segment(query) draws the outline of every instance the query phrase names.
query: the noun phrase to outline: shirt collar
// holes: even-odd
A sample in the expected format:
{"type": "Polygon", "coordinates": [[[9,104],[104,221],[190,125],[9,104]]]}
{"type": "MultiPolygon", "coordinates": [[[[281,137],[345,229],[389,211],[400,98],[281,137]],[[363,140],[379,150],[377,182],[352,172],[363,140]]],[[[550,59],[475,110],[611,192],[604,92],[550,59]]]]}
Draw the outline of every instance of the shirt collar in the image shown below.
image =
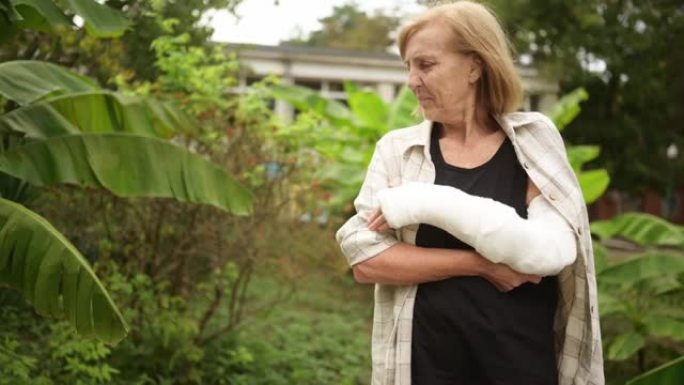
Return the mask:
{"type": "MultiPolygon", "coordinates": [[[[495,119],[500,125],[511,141],[515,141],[515,130],[534,121],[535,117],[531,114],[523,113],[510,113],[494,117],[495,119]]],[[[410,137],[404,142],[405,146],[402,150],[402,153],[405,153],[411,148],[415,146],[423,146],[426,152],[429,147],[431,131],[434,122],[429,120],[425,120],[415,126],[417,128],[416,133],[410,137]]]]}

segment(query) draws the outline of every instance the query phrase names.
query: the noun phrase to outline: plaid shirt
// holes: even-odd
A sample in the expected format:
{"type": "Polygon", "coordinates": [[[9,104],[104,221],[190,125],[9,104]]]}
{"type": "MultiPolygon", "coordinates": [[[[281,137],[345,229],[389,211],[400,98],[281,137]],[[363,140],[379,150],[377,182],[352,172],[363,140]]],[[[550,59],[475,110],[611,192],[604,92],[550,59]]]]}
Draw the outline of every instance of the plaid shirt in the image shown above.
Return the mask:
{"type": "MultiPolygon", "coordinates": [[[[514,146],[519,161],[544,196],[570,224],[576,234],[578,255],[574,264],[567,267],[558,275],[560,291],[554,326],[560,385],[604,385],[602,352],[592,245],[586,208],[577,179],[568,162],[562,138],[552,122],[543,114],[531,112],[518,112],[505,115],[497,119],[514,146]]],[[[337,239],[348,262],[352,266],[375,256],[399,241],[415,244],[418,223],[396,231],[378,232],[366,229],[367,219],[374,208],[379,206],[377,192],[389,186],[411,181],[434,183],[435,169],[430,156],[429,145],[432,122],[425,121],[415,126],[392,131],[379,140],[360,192],[354,203],[358,212],[337,231],[337,239]]],[[[417,285],[400,286],[376,284],[372,342],[372,385],[411,385],[411,345],[413,313],[417,285]]]]}

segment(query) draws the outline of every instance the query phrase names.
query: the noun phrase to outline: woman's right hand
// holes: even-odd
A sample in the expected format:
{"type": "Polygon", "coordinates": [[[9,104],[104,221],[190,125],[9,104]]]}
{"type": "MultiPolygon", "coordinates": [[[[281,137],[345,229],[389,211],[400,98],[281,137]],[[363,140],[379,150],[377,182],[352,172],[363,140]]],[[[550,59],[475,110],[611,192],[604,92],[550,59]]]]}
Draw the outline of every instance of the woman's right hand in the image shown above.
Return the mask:
{"type": "Polygon", "coordinates": [[[489,262],[487,267],[484,272],[483,277],[491,283],[499,290],[503,292],[508,292],[523,284],[530,282],[537,284],[541,281],[542,276],[520,273],[512,269],[507,265],[499,263],[495,263],[489,262]]]}

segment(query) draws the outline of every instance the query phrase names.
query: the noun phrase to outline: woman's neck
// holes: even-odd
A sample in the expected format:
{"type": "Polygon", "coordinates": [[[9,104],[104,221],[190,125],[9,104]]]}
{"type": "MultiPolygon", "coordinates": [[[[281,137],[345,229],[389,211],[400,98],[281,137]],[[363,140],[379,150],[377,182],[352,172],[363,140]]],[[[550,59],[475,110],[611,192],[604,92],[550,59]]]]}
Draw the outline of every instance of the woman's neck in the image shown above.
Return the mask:
{"type": "Polygon", "coordinates": [[[447,121],[441,122],[443,127],[442,136],[449,139],[456,140],[461,143],[466,145],[483,137],[491,134],[495,132],[499,129],[498,125],[494,119],[481,107],[477,108],[474,104],[468,108],[464,108],[454,114],[452,118],[447,121]]]}

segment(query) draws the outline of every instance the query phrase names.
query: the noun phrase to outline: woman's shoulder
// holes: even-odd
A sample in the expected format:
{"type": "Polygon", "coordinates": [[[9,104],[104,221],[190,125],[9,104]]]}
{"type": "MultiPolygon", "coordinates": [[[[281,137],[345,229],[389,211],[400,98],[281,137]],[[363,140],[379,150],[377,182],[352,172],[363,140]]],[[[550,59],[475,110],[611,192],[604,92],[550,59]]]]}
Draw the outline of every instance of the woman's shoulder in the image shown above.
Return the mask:
{"type": "Polygon", "coordinates": [[[534,137],[539,144],[546,146],[557,146],[564,147],[563,140],[558,129],[552,119],[540,112],[535,112],[516,112],[504,114],[503,118],[508,126],[512,128],[517,137],[524,136],[529,136],[534,137]]]}
{"type": "Polygon", "coordinates": [[[513,129],[518,129],[533,128],[551,129],[555,132],[559,132],[551,118],[542,113],[535,111],[518,111],[520,112],[515,112],[504,114],[503,117],[513,129]]]}

